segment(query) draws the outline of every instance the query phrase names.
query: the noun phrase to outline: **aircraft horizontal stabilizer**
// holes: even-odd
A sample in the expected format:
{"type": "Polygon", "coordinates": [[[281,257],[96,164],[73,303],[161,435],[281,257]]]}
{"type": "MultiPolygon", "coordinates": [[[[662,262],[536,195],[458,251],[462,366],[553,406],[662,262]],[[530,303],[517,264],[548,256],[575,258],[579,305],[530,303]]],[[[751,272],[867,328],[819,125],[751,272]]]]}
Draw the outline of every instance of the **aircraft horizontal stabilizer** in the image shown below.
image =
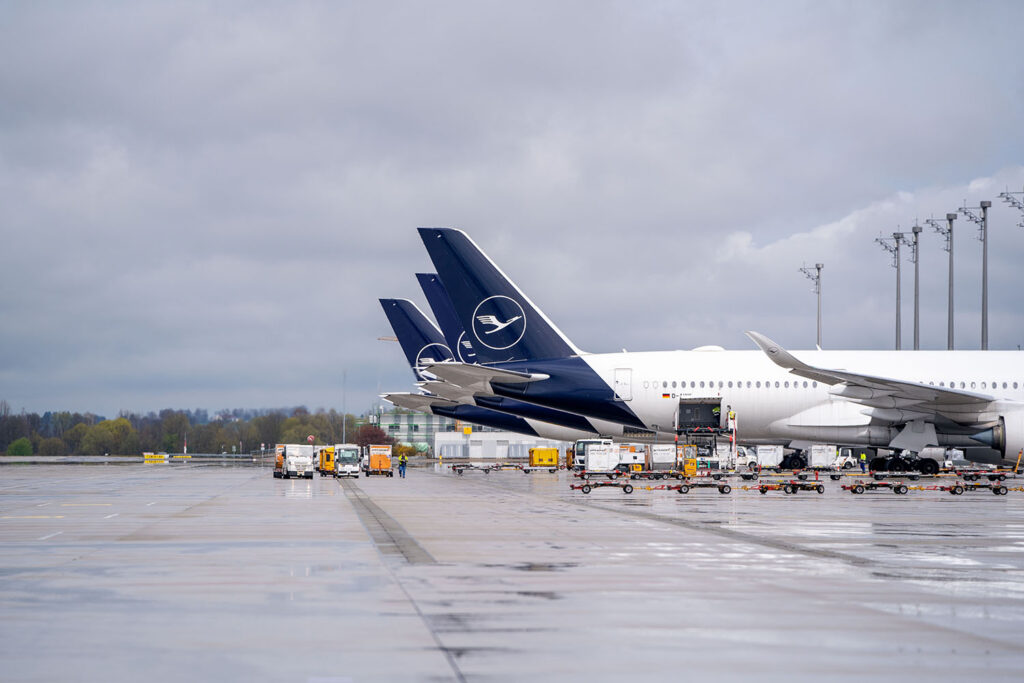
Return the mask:
{"type": "Polygon", "coordinates": [[[416,383],[422,390],[454,402],[474,405],[474,392],[453,384],[441,381],[427,381],[429,382],[416,383]]]}
{"type": "Polygon", "coordinates": [[[426,363],[428,371],[439,378],[468,390],[490,392],[489,382],[495,382],[512,384],[533,382],[548,379],[549,375],[541,373],[525,373],[486,366],[454,362],[426,363]]]}
{"type": "Polygon", "coordinates": [[[382,398],[399,407],[422,412],[431,412],[431,408],[435,406],[440,407],[449,407],[457,405],[455,402],[438,396],[432,396],[423,394],[403,393],[390,393],[381,395],[382,398]]]}

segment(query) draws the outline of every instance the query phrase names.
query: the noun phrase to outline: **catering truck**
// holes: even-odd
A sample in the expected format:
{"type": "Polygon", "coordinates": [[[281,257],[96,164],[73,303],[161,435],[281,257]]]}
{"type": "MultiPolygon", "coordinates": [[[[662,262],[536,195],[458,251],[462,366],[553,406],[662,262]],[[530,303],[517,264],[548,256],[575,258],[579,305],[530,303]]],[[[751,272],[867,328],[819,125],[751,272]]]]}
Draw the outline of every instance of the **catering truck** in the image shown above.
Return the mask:
{"type": "Polygon", "coordinates": [[[314,449],[313,445],[291,444],[285,444],[283,452],[282,478],[301,477],[312,479],[314,470],[314,449]]]}
{"type": "Polygon", "coordinates": [[[354,444],[336,444],[334,447],[334,469],[333,474],[335,478],[351,477],[355,478],[359,478],[360,460],[360,456],[359,447],[354,444]]]}

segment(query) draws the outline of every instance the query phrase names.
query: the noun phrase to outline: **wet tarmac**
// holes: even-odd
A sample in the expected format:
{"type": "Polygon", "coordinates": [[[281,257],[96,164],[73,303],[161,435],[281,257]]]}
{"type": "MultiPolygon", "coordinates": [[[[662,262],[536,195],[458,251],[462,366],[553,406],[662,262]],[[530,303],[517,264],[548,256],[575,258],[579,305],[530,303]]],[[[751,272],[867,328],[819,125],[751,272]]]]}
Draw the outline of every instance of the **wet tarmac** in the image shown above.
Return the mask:
{"type": "Polygon", "coordinates": [[[852,495],[827,481],[825,494],[698,490],[685,495],[664,491],[597,489],[588,495],[570,489],[567,473],[471,472],[463,476],[411,468],[408,478],[278,480],[259,467],[117,465],[0,467],[0,678],[6,681],[243,680],[265,681],[476,680],[843,680],[919,678],[938,680],[1020,680],[1024,663],[1024,493],[969,492],[960,497],[937,491],[852,495]]]}

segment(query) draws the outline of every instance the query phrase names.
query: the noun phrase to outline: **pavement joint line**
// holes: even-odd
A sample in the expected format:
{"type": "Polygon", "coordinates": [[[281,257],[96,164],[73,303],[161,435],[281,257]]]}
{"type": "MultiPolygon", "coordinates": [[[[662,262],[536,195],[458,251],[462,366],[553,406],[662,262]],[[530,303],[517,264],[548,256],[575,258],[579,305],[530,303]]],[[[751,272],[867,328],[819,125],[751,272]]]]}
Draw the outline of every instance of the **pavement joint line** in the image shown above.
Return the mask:
{"type": "MultiPolygon", "coordinates": [[[[655,513],[636,510],[625,509],[572,499],[561,499],[566,503],[585,508],[596,509],[668,524],[720,536],[734,540],[823,559],[829,559],[843,562],[860,567],[877,566],[877,561],[845,553],[823,549],[805,547],[799,544],[778,539],[765,538],[745,532],[724,528],[719,524],[711,524],[703,522],[696,522],[669,517],[655,513]]],[[[480,479],[475,482],[493,488],[497,488],[507,493],[537,498],[541,496],[529,492],[519,491],[499,486],[497,480],[480,479]]],[[[447,476],[439,472],[428,472],[436,476],[447,476]]]]}
{"type": "MultiPolygon", "coordinates": [[[[356,482],[344,479],[337,480],[381,554],[394,554],[386,552],[388,544],[397,550],[410,565],[421,564],[436,564],[437,560],[418,544],[399,523],[373,502],[367,494],[363,492],[356,482]]],[[[383,562],[385,569],[405,596],[445,658],[458,682],[465,683],[466,679],[456,661],[453,649],[446,646],[430,621],[423,612],[415,599],[388,563],[383,562]]]]}
{"type": "Polygon", "coordinates": [[[436,559],[418,543],[402,526],[375,503],[353,482],[342,478],[339,483],[353,505],[359,517],[375,542],[385,554],[396,554],[390,550],[397,551],[408,564],[437,564],[436,559]]]}

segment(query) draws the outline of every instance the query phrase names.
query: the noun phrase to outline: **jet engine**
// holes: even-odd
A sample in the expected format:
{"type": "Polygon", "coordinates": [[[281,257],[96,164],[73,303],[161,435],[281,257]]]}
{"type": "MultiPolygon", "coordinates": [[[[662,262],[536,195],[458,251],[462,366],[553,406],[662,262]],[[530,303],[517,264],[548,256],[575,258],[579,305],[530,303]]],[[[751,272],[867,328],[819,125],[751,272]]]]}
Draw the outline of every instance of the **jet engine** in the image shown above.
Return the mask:
{"type": "Polygon", "coordinates": [[[998,418],[998,423],[990,428],[971,437],[975,440],[990,446],[999,451],[1005,460],[1014,460],[1024,447],[1024,409],[1019,409],[1004,413],[998,418]]]}

